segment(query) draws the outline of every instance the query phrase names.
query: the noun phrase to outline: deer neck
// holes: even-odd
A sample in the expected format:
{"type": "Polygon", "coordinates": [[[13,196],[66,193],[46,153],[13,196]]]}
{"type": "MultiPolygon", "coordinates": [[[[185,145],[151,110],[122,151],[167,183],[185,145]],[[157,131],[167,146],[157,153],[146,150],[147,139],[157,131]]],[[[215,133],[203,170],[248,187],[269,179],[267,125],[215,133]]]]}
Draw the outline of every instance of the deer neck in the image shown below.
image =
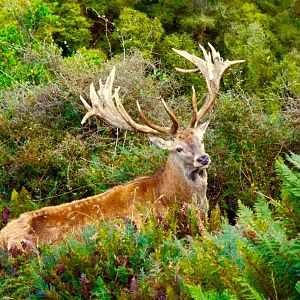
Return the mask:
{"type": "Polygon", "coordinates": [[[161,175],[163,179],[163,189],[162,193],[171,197],[170,193],[173,193],[178,200],[187,201],[192,198],[192,199],[196,199],[200,207],[200,209],[206,212],[208,208],[207,205],[206,191],[207,189],[207,173],[205,169],[199,170],[195,168],[190,166],[186,166],[180,158],[175,154],[171,153],[168,159],[164,170],[161,175]]]}

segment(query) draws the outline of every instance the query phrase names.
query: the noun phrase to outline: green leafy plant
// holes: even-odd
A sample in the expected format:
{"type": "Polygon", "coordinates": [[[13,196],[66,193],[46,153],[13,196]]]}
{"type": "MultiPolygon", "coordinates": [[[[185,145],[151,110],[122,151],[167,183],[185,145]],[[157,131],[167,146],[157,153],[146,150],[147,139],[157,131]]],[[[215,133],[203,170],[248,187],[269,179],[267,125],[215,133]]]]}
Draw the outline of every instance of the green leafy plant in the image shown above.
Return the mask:
{"type": "Polygon", "coordinates": [[[297,237],[300,229],[299,227],[300,219],[300,208],[299,204],[300,192],[300,155],[295,154],[291,152],[291,155],[287,155],[287,161],[293,167],[289,167],[282,159],[277,160],[276,165],[276,170],[279,175],[282,182],[282,188],[281,193],[282,201],[276,206],[278,210],[280,218],[287,232],[290,237],[297,237]]]}
{"type": "Polygon", "coordinates": [[[204,83],[198,74],[177,75],[173,67],[190,67],[172,51],[172,47],[199,54],[197,43],[211,42],[227,59],[246,59],[244,66],[230,70],[222,83],[219,100],[206,137],[206,148],[212,159],[209,175],[210,221],[206,226],[208,234],[202,237],[203,224],[199,222],[197,207],[187,204],[174,206],[164,217],[154,215],[152,211],[141,211],[146,220],[138,231],[129,220],[117,220],[87,229],[80,242],[70,240],[56,248],[46,244],[35,253],[19,256],[15,248],[7,252],[0,249],[0,297],[39,299],[43,298],[164,299],[298,299],[300,294],[299,263],[299,155],[289,151],[298,151],[297,113],[299,104],[299,5],[294,1],[188,1],[161,0],[157,1],[129,0],[103,1],[6,1],[0,9],[0,210],[2,214],[1,227],[10,219],[25,211],[78,199],[97,193],[138,176],[153,173],[163,166],[166,155],[148,144],[145,138],[113,130],[101,122],[92,120],[84,127],[79,124],[84,111],[78,98],[79,93],[87,98],[89,84],[107,76],[113,64],[117,69],[116,86],[120,85],[124,104],[133,117],[139,119],[135,103],[138,98],[149,119],[168,126],[157,99],[162,96],[178,115],[183,124],[187,124],[191,110],[191,85],[195,85],[200,106],[206,92],[204,83]],[[289,152],[285,159],[279,158],[274,169],[273,161],[289,152]],[[133,53],[130,47],[140,50],[133,53]]]}
{"type": "MultiPolygon", "coordinates": [[[[294,185],[299,179],[299,155],[293,154],[287,158],[293,163],[294,169],[289,168],[279,160],[276,164],[278,175],[283,181],[282,191],[284,196],[288,192],[289,196],[285,202],[277,200],[274,213],[264,197],[260,195],[252,210],[240,202],[236,226],[225,224],[205,237],[201,236],[194,226],[197,222],[197,208],[192,206],[186,209],[181,206],[175,207],[160,219],[150,212],[139,230],[128,220],[116,220],[109,222],[100,222],[98,228],[92,227],[87,228],[80,242],[71,239],[57,247],[43,245],[38,255],[8,257],[15,254],[2,252],[0,258],[1,269],[0,292],[1,297],[8,292],[14,297],[67,297],[88,299],[98,297],[105,299],[138,297],[143,298],[164,297],[202,299],[295,299],[299,296],[300,264],[299,255],[300,251],[298,235],[290,236],[289,223],[281,217],[286,213],[277,207],[285,207],[297,202],[298,190],[294,185]]],[[[295,211],[298,218],[299,212],[295,211]]]]}
{"type": "MultiPolygon", "coordinates": [[[[146,58],[152,58],[152,54],[155,46],[160,40],[164,31],[159,21],[156,17],[152,20],[148,18],[146,14],[140,12],[129,8],[123,8],[125,9],[121,12],[117,26],[121,33],[123,37],[124,41],[123,46],[127,49],[134,48],[140,50],[144,54],[146,58]]],[[[117,33],[117,31],[114,32],[117,33]]]]}

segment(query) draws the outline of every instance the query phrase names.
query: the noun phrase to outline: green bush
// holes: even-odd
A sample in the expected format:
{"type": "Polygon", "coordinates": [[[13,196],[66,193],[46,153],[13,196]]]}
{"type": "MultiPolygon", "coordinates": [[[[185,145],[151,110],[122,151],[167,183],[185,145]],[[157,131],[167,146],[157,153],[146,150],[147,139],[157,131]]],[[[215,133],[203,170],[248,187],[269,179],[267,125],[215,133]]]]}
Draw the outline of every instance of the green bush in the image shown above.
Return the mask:
{"type": "Polygon", "coordinates": [[[67,1],[54,1],[52,8],[52,14],[56,17],[56,21],[53,25],[51,30],[51,34],[54,41],[57,45],[63,49],[63,55],[69,55],[75,53],[76,50],[83,47],[89,46],[91,38],[91,31],[90,33],[91,22],[83,15],[80,4],[73,1],[69,0],[67,1]]]}
{"type": "Polygon", "coordinates": [[[171,50],[173,48],[181,50],[183,49],[189,53],[196,52],[197,47],[192,39],[191,35],[187,34],[188,33],[180,34],[175,33],[170,35],[165,36],[159,46],[161,52],[161,56],[162,62],[165,67],[170,70],[174,70],[175,67],[185,68],[186,65],[190,66],[186,59],[183,58],[171,50]]]}
{"type": "Polygon", "coordinates": [[[287,161],[290,166],[285,163],[282,158],[278,159],[275,166],[277,174],[279,175],[282,182],[281,195],[282,201],[274,206],[278,212],[282,225],[287,233],[289,238],[297,238],[298,234],[299,234],[300,214],[299,197],[300,199],[300,155],[295,154],[291,153],[291,155],[286,155],[287,161]]]}
{"type": "MultiPolygon", "coordinates": [[[[152,20],[148,18],[146,14],[140,12],[129,8],[124,8],[120,15],[119,20],[117,23],[117,27],[120,31],[123,43],[121,46],[128,50],[132,48],[140,50],[146,58],[152,58],[153,52],[155,46],[160,40],[164,31],[157,17],[152,20]]],[[[114,34],[115,39],[119,39],[117,30],[114,34]]]]}
{"type": "Polygon", "coordinates": [[[282,100],[288,98],[290,102],[292,98],[297,99],[300,94],[300,84],[299,86],[300,78],[300,52],[294,48],[290,52],[285,55],[280,63],[279,68],[279,72],[276,78],[273,83],[274,90],[278,90],[282,97],[281,102],[282,100]]]}
{"type": "Polygon", "coordinates": [[[245,88],[249,91],[255,90],[261,88],[262,85],[268,86],[275,76],[278,68],[278,65],[270,47],[270,37],[267,31],[263,29],[261,24],[257,22],[245,25],[236,23],[232,25],[229,32],[225,34],[224,41],[226,46],[235,57],[242,58],[246,60],[244,72],[246,79],[244,83],[245,88]],[[237,41],[236,36],[240,36],[237,41]]]}
{"type": "MultiPolygon", "coordinates": [[[[177,79],[182,82],[182,88],[180,93],[186,93],[190,96],[192,93],[191,86],[194,86],[198,97],[198,99],[203,99],[207,91],[205,80],[199,73],[191,73],[187,74],[175,71],[175,68],[178,67],[184,69],[193,69],[195,66],[184,58],[180,56],[172,50],[174,48],[178,50],[184,50],[190,53],[201,57],[202,55],[200,48],[193,41],[191,35],[186,33],[180,34],[175,33],[166,36],[159,45],[160,58],[163,66],[167,68],[168,72],[177,79]]],[[[190,106],[186,108],[190,111],[190,106]]]]}
{"type": "Polygon", "coordinates": [[[245,94],[237,94],[230,91],[219,97],[216,109],[216,114],[211,126],[212,136],[208,131],[207,146],[207,151],[212,157],[212,164],[209,175],[212,184],[209,184],[209,192],[212,202],[218,200],[220,206],[224,208],[227,207],[229,213],[236,211],[237,201],[239,198],[243,203],[251,206],[255,198],[255,194],[259,191],[274,195],[278,189],[279,183],[276,177],[272,166],[274,159],[278,156],[279,146],[288,148],[291,141],[296,138],[294,128],[289,119],[282,115],[277,113],[270,115],[263,112],[265,103],[262,99],[245,94]]]}
{"type": "Polygon", "coordinates": [[[200,237],[197,209],[191,206],[177,204],[160,220],[150,214],[139,231],[130,222],[120,220],[100,224],[98,229],[87,229],[83,243],[69,241],[57,248],[44,246],[39,253],[20,257],[13,253],[0,252],[0,298],[73,298],[210,299],[293,299],[299,298],[299,161],[298,155],[290,154],[285,161],[278,159],[274,172],[273,163],[276,158],[299,148],[299,133],[297,119],[299,91],[299,28],[298,7],[295,1],[200,1],[135,1],[35,1],[8,1],[0,9],[0,208],[2,214],[1,227],[10,219],[25,211],[82,198],[100,192],[137,176],[151,174],[163,167],[167,154],[150,146],[145,138],[112,129],[101,121],[91,120],[81,127],[80,120],[86,111],[78,99],[80,94],[88,100],[91,81],[98,87],[98,78],[105,79],[114,64],[117,71],[115,86],[121,86],[120,93],[127,111],[139,122],[135,101],[139,100],[144,111],[151,120],[165,126],[170,124],[158,99],[162,96],[177,114],[182,124],[187,124],[191,110],[191,85],[195,85],[200,106],[207,88],[200,74],[178,74],[173,67],[190,68],[189,64],[172,51],[173,47],[201,56],[197,43],[212,43],[224,58],[247,60],[243,66],[230,69],[222,81],[215,111],[206,138],[207,151],[213,159],[209,172],[209,197],[212,207],[208,229],[212,232],[206,237],[200,237]],[[267,198],[254,200],[261,191],[267,198]],[[225,225],[230,221],[237,226],[225,225]]]}
{"type": "Polygon", "coordinates": [[[40,45],[37,39],[42,37],[43,41],[51,42],[51,35],[49,31],[52,24],[56,21],[56,17],[52,15],[48,6],[40,1],[33,1],[30,5],[23,10],[16,5],[12,6],[10,10],[2,12],[7,18],[1,27],[0,34],[0,90],[5,89],[18,82],[22,84],[26,82],[30,82],[37,85],[44,83],[51,79],[51,75],[43,63],[43,61],[35,61],[27,54],[30,52],[39,52],[40,45]],[[14,15],[14,19],[9,19],[14,15]]]}
{"type": "Polygon", "coordinates": [[[138,231],[129,220],[118,220],[100,223],[98,229],[90,227],[84,233],[82,242],[69,240],[58,247],[42,246],[38,255],[18,256],[12,250],[9,254],[2,251],[0,258],[0,296],[4,297],[8,294],[14,298],[59,298],[92,299],[96,297],[103,299],[121,298],[126,299],[138,298],[145,299],[162,297],[173,299],[293,299],[299,298],[300,262],[299,236],[289,237],[290,220],[284,219],[286,211],[277,208],[293,207],[293,217],[300,218],[298,207],[300,156],[293,154],[287,159],[294,165],[294,169],[290,169],[281,160],[276,163],[278,174],[283,183],[284,203],[280,201],[275,202],[276,212],[272,212],[263,196],[259,195],[253,211],[240,203],[239,208],[237,226],[222,224],[220,230],[201,238],[193,224],[197,225],[197,211],[195,207],[186,208],[181,205],[171,211],[163,218],[159,220],[151,214],[138,231]]]}

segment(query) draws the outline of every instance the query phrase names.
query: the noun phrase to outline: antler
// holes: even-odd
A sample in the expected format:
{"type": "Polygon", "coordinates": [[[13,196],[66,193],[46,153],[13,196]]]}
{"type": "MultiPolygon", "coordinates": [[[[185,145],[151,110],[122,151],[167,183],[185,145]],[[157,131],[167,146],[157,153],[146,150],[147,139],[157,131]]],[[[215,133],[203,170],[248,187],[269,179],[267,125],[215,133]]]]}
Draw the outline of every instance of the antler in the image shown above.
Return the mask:
{"type": "Polygon", "coordinates": [[[111,125],[123,129],[137,131],[149,134],[156,135],[166,134],[167,135],[175,135],[178,129],[179,124],[176,117],[168,107],[164,100],[162,98],[161,100],[165,108],[173,123],[172,127],[163,127],[150,122],[142,111],[138,101],[136,102],[139,113],[146,125],[136,123],[128,114],[122,104],[118,94],[120,87],[115,89],[114,94],[112,91],[115,74],[115,68],[114,66],[104,85],[102,84],[102,80],[99,80],[100,88],[97,92],[92,82],[90,86],[90,97],[92,106],[80,95],[81,100],[88,111],[83,118],[81,123],[83,124],[87,119],[94,115],[99,117],[111,125]]]}
{"type": "Polygon", "coordinates": [[[186,73],[195,72],[200,72],[205,78],[208,89],[208,93],[203,105],[201,109],[198,112],[197,105],[196,92],[192,86],[193,94],[193,114],[190,123],[190,127],[196,127],[199,120],[203,118],[213,107],[215,103],[216,97],[218,93],[220,82],[222,75],[226,69],[232,65],[244,62],[244,60],[238,60],[232,61],[226,60],[225,62],[220,55],[210,43],[208,43],[212,53],[207,53],[205,49],[199,44],[201,50],[203,54],[204,60],[200,58],[185,51],[172,49],[177,53],[187,59],[198,67],[195,69],[186,69],[176,68],[176,70],[186,73]]]}

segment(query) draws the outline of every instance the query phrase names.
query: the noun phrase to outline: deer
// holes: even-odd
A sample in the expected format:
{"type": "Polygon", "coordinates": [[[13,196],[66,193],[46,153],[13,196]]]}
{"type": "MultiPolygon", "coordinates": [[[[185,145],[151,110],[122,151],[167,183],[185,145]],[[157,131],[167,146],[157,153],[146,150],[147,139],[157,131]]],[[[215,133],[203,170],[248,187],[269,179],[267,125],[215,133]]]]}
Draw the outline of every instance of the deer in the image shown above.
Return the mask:
{"type": "Polygon", "coordinates": [[[187,69],[175,68],[181,72],[198,72],[204,76],[208,92],[202,107],[198,109],[198,102],[194,87],[192,87],[192,114],[188,129],[180,129],[178,119],[162,98],[161,102],[172,123],[167,127],[162,126],[152,123],[145,115],[138,101],[136,103],[143,125],[134,121],[126,111],[120,99],[119,93],[120,87],[113,89],[116,70],[114,66],[104,84],[99,80],[100,89],[96,90],[94,84],[90,84],[90,104],[80,95],[81,100],[87,111],[82,120],[82,125],[92,116],[98,117],[114,127],[148,135],[151,142],[161,148],[170,152],[163,170],[150,176],[139,177],[127,183],[116,186],[106,192],[79,200],[55,206],[50,206],[21,214],[18,218],[9,222],[0,232],[0,245],[8,251],[14,247],[21,249],[27,249],[29,245],[36,248],[42,243],[57,244],[69,237],[80,239],[83,230],[90,224],[96,224],[103,220],[131,218],[139,228],[143,219],[141,208],[150,209],[156,214],[162,214],[176,202],[183,203],[190,201],[196,201],[201,216],[205,219],[209,208],[206,192],[207,188],[207,170],[211,161],[209,155],[205,152],[204,137],[210,119],[202,122],[213,109],[218,93],[222,75],[228,67],[244,62],[243,60],[225,61],[210,43],[211,52],[207,52],[200,44],[204,59],[182,50],[172,49],[178,54],[185,58],[195,65],[195,69],[187,69]]]}

